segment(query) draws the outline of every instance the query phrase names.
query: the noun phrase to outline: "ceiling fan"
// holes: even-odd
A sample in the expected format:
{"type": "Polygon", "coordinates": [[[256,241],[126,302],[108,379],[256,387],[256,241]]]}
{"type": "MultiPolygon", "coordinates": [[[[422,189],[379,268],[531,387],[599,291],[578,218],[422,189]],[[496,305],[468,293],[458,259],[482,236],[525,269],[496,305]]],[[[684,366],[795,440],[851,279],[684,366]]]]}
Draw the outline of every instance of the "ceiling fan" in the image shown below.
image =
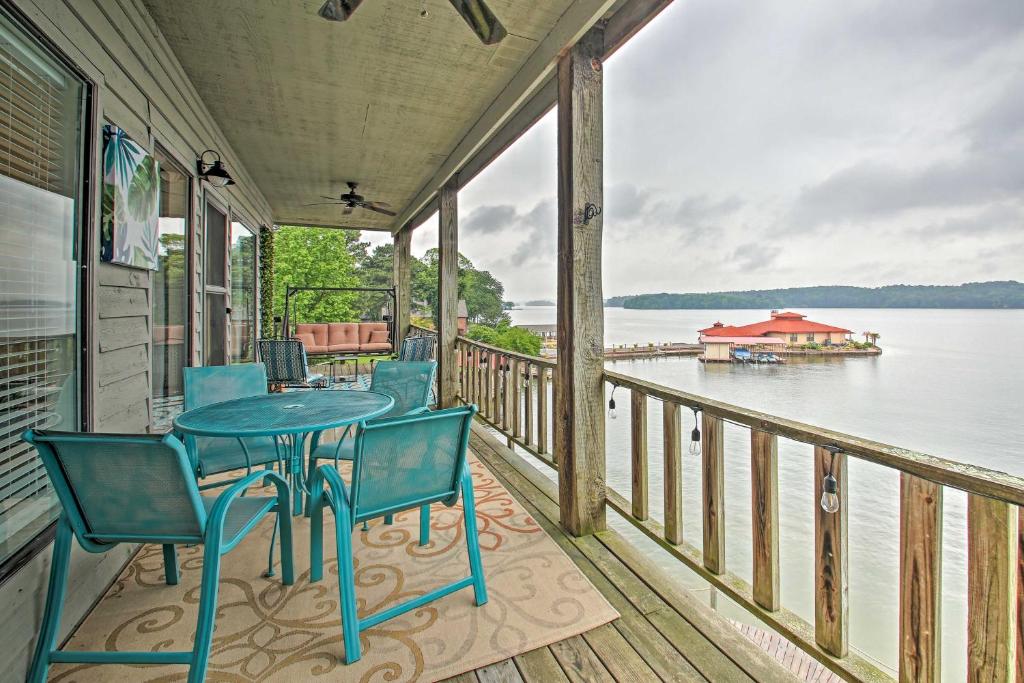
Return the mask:
{"type": "Polygon", "coordinates": [[[390,205],[384,202],[372,201],[368,200],[363,196],[357,193],[358,182],[348,181],[349,192],[342,194],[337,198],[333,197],[323,196],[321,197],[330,201],[307,204],[304,206],[325,205],[339,205],[343,206],[342,214],[347,215],[351,214],[355,208],[362,208],[389,216],[393,217],[398,214],[390,210],[390,205]]]}
{"type": "MultiPolygon", "coordinates": [[[[485,45],[490,45],[498,43],[507,35],[507,31],[483,0],[448,0],[455,9],[485,45]]],[[[323,18],[332,21],[347,21],[364,0],[326,0],[317,13],[323,18]]],[[[422,9],[421,16],[427,16],[426,9],[422,9]]]]}

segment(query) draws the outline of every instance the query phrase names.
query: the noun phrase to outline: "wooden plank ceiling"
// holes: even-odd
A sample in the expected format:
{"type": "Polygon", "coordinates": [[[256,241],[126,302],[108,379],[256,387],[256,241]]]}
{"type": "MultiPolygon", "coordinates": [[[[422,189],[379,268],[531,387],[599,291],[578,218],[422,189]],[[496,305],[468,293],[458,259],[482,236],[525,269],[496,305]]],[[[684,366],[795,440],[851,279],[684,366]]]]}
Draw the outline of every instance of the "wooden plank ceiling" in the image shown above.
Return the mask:
{"type": "Polygon", "coordinates": [[[401,215],[430,187],[453,151],[466,148],[465,139],[495,100],[506,97],[513,109],[521,93],[508,93],[509,85],[530,80],[516,77],[539,46],[555,58],[560,41],[570,40],[599,18],[611,3],[598,0],[489,0],[489,4],[510,33],[498,46],[484,46],[446,0],[425,0],[429,16],[420,18],[421,0],[366,0],[349,22],[329,22],[316,15],[322,0],[175,0],[144,0],[147,7],[233,147],[269,201],[277,222],[386,230],[400,227],[389,217],[358,209],[348,217],[336,206],[304,206],[323,195],[336,196],[346,191],[345,180],[359,181],[359,192],[370,199],[388,202],[401,215]]]}

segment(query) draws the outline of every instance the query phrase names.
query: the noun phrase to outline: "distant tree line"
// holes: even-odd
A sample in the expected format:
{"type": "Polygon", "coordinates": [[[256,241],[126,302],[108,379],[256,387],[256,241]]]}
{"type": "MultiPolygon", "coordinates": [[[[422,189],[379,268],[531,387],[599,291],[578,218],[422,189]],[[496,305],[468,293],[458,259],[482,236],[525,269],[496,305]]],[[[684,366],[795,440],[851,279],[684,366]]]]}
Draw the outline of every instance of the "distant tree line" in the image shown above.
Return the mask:
{"type": "Polygon", "coordinates": [[[1009,309],[1024,308],[1024,284],[1016,281],[991,281],[950,286],[932,285],[891,285],[873,288],[846,286],[827,286],[704,293],[662,293],[612,297],[606,300],[606,306],[630,309],[772,309],[795,308],[953,308],[1009,309]]]}

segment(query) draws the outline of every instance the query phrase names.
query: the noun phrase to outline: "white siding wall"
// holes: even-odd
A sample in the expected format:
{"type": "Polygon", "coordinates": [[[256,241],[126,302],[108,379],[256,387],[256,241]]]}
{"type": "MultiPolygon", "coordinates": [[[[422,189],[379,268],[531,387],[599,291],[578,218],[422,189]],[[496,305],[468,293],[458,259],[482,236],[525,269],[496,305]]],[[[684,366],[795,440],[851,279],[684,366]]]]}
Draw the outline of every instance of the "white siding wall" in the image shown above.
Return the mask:
{"type": "MultiPolygon", "coordinates": [[[[205,191],[215,195],[220,203],[251,218],[257,224],[272,224],[269,207],[197,93],[140,0],[14,0],[15,5],[94,82],[100,116],[91,134],[99,145],[99,126],[104,118],[126,130],[135,140],[152,150],[157,141],[189,170],[195,169],[195,155],[208,147],[219,151],[238,185],[218,191],[194,181],[194,262],[202,265],[202,216],[205,191]]],[[[93,262],[95,287],[82,298],[92,309],[92,331],[84,340],[90,350],[91,430],[114,432],[140,432],[148,430],[151,420],[151,280],[149,272],[93,262]]],[[[0,680],[23,681],[42,610],[50,555],[49,549],[38,554],[0,588],[0,680]]],[[[126,545],[104,555],[89,555],[76,547],[63,622],[65,634],[78,622],[119,572],[134,549],[126,545]]],[[[201,347],[202,278],[198,268],[193,274],[195,317],[192,322],[196,355],[201,347]]],[[[98,187],[94,187],[94,224],[98,224],[98,187]]],[[[98,173],[99,154],[93,159],[94,173],[98,173]]],[[[94,255],[99,238],[93,228],[94,255]]]]}

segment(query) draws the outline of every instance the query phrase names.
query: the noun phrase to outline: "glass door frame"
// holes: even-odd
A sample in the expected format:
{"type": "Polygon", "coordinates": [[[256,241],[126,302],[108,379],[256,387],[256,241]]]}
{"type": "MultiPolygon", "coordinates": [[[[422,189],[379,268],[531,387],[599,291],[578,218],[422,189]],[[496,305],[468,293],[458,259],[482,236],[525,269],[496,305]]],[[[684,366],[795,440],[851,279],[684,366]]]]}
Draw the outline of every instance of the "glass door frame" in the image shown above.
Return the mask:
{"type": "Polygon", "coordinates": [[[259,224],[248,219],[246,215],[240,211],[233,209],[229,216],[227,235],[227,247],[228,275],[227,279],[228,289],[228,307],[230,311],[227,328],[228,334],[227,353],[229,364],[234,353],[232,346],[232,318],[235,308],[232,295],[234,272],[231,266],[232,228],[236,222],[252,235],[254,251],[252,279],[253,285],[253,316],[251,334],[251,342],[253,347],[252,360],[243,362],[256,362],[256,356],[255,341],[260,338],[260,302],[259,298],[260,286],[259,275],[261,257],[259,239],[259,227],[251,227],[259,224]]]}
{"type": "Polygon", "coordinates": [[[208,303],[208,294],[223,296],[224,308],[224,337],[222,344],[225,365],[230,364],[230,238],[231,212],[226,204],[207,188],[203,193],[202,233],[203,261],[201,273],[202,291],[202,317],[201,321],[202,341],[201,366],[211,365],[208,352],[209,348],[208,329],[210,310],[208,303]],[[224,285],[209,285],[207,272],[208,258],[208,232],[209,212],[211,208],[224,216],[225,225],[223,250],[224,256],[223,270],[224,274],[224,285]]]}
{"type": "MultiPolygon", "coordinates": [[[[196,204],[196,187],[197,179],[181,156],[168,145],[162,143],[159,135],[155,132],[153,136],[154,151],[171,161],[176,172],[183,174],[188,180],[185,233],[185,273],[187,285],[186,290],[186,313],[188,324],[188,333],[185,340],[185,356],[184,367],[195,366],[196,336],[196,296],[195,279],[197,271],[197,265],[195,256],[197,232],[195,224],[196,204]]],[[[205,232],[205,207],[204,209],[204,227],[205,232]]]]}

